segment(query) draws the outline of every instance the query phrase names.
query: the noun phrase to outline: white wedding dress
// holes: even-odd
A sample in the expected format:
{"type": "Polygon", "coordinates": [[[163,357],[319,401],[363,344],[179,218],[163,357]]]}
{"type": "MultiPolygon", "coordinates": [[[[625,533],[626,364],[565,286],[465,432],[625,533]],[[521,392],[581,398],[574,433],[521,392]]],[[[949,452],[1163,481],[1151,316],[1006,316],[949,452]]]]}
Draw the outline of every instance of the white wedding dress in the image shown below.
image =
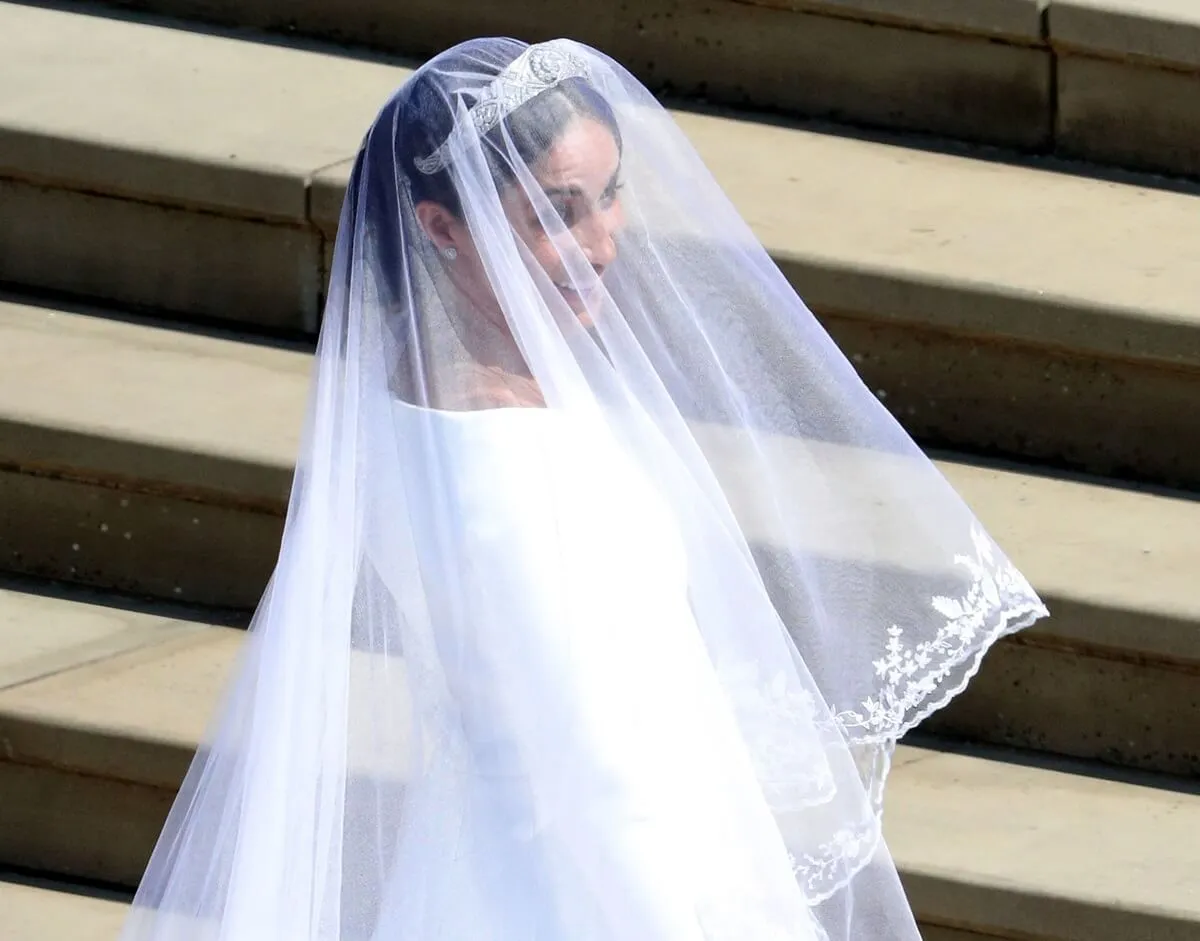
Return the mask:
{"type": "Polygon", "coordinates": [[[920,941],[916,925],[881,834],[882,796],[896,740],[965,687],[991,643],[1046,614],[1034,591],[824,331],[717,184],[672,116],[615,60],[571,40],[475,39],[427,61],[381,108],[352,166],[331,264],[308,408],[280,553],[223,706],[176,800],[136,897],[123,941],[920,941]],[[441,401],[474,394],[480,362],[524,367],[548,408],[446,413],[395,403],[441,401]],[[457,220],[430,230],[430,202],[457,220]]]}
{"type": "Polygon", "coordinates": [[[549,409],[516,408],[444,413],[396,403],[399,434],[434,449],[408,468],[413,494],[431,504],[416,543],[432,617],[453,619],[454,631],[441,631],[440,649],[468,767],[428,776],[429,800],[413,794],[412,813],[440,815],[421,823],[422,835],[402,839],[376,939],[408,938],[417,925],[444,939],[701,941],[755,928],[754,941],[819,937],[691,611],[683,546],[669,508],[601,424],[571,420],[549,409]],[[440,469],[438,487],[426,480],[431,466],[440,469]]]}

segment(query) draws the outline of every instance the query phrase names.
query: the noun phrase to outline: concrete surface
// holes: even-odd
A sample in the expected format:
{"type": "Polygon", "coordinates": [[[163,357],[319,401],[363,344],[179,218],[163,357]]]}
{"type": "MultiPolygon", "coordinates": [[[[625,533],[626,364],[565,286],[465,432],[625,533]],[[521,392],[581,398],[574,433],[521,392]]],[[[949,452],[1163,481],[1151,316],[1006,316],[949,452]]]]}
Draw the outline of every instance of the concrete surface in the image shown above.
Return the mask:
{"type": "Polygon", "coordinates": [[[9,589],[0,588],[0,635],[5,639],[0,654],[0,690],[21,685],[93,662],[104,660],[148,644],[155,645],[171,633],[187,631],[188,624],[146,611],[103,605],[93,596],[92,603],[9,589]]]}
{"type": "Polygon", "coordinates": [[[954,739],[1010,746],[1098,761],[1113,766],[1143,769],[1200,779],[1200,662],[1153,662],[1121,648],[1100,650],[1085,644],[1078,648],[1032,632],[1029,636],[999,645],[985,660],[983,668],[960,697],[924,725],[925,730],[954,739]]]}
{"type": "Polygon", "coordinates": [[[1072,625],[1066,611],[1034,628],[1065,640],[1108,647],[1127,647],[1133,636],[1140,638],[1131,648],[1160,659],[1199,660],[1193,624],[1200,623],[1200,593],[1196,577],[1196,563],[1200,556],[1200,501],[1190,495],[1166,496],[1095,483],[1058,479],[1033,473],[982,467],[944,460],[938,466],[1037,589],[1060,601],[1092,606],[1089,616],[1072,625]],[[1132,634],[1116,626],[1120,613],[1146,619],[1132,634]],[[1100,610],[1110,611],[1111,620],[1098,617],[1100,610]]]}
{"type": "Polygon", "coordinates": [[[6,206],[0,232],[0,280],[137,305],[276,328],[316,329],[322,287],[322,242],[307,219],[308,179],[317,171],[352,154],[379,106],[409,72],[394,66],[79,13],[6,3],[0,5],[0,74],[6,87],[21,90],[0,99],[0,179],[0,200],[6,206]]]}
{"type": "MultiPolygon", "coordinates": [[[[1200,371],[1200,246],[1195,197],[721,118],[682,114],[679,120],[756,230],[887,403],[932,439],[1200,483],[1194,399],[1200,371]]],[[[0,76],[24,93],[0,101],[0,278],[268,327],[313,329],[348,157],[372,113],[403,71],[355,59],[0,3],[0,76]]],[[[49,307],[0,302],[0,567],[214,604],[251,605],[273,560],[308,371],[305,353],[49,307]]],[[[1049,600],[1056,618],[992,653],[975,684],[935,725],[953,733],[1193,776],[1200,772],[1200,611],[1194,572],[1200,553],[1200,502],[947,462],[941,467],[1049,600]]],[[[243,634],[164,609],[0,590],[0,861],[133,885],[242,643],[243,634]]],[[[1191,878],[1200,859],[1200,798],[1188,782],[1152,787],[971,756],[901,749],[889,799],[889,838],[929,941],[999,938],[1175,941],[1200,936],[1200,905],[1191,878]]],[[[696,60],[721,73],[711,93],[742,102],[765,90],[787,107],[966,135],[1037,131],[1009,143],[1049,143],[1040,83],[1050,60],[1027,30],[1036,1],[823,0],[795,11],[734,12],[731,5],[651,7],[629,53],[641,69],[686,80],[696,60]],[[762,32],[783,15],[813,43],[799,88],[786,58],[808,48],[762,32]],[[1019,40],[993,45],[961,34],[976,30],[1019,40]],[[1013,98],[1013,76],[1025,76],[1036,95],[1013,98]],[[948,97],[914,97],[923,80],[948,97]],[[967,69],[980,86],[955,85],[967,69]]],[[[1126,164],[1191,173],[1194,85],[1187,74],[1065,54],[1059,61],[1059,144],[1126,164]]],[[[115,933],[121,902],[0,878],[0,938],[99,937],[115,933]]],[[[1141,22],[1172,11],[1160,0],[1114,34],[1138,60],[1176,53],[1141,22]]],[[[151,0],[253,17],[272,2],[151,0]]],[[[430,29],[451,29],[470,8],[429,8],[430,29]]],[[[495,15],[545,15],[533,1],[495,15]]]]}
{"type": "Polygon", "coordinates": [[[1197,197],[976,159],[720,117],[681,114],[676,117],[710,169],[761,240],[783,264],[824,265],[826,277],[797,287],[814,308],[1063,347],[1082,353],[1156,359],[1181,365],[1200,366],[1200,315],[1194,301],[1200,294],[1200,233],[1195,224],[1197,197]],[[848,273],[874,274],[873,291],[848,273]],[[935,293],[955,290],[957,304],[935,293]]]}
{"type": "Polygon", "coordinates": [[[889,23],[1006,37],[1034,42],[1040,38],[1044,0],[746,0],[752,4],[790,9],[810,9],[818,12],[889,23]]]}
{"type": "Polygon", "coordinates": [[[987,935],[939,926],[934,926],[927,924],[919,924],[923,941],[984,941],[988,938],[994,938],[994,935],[987,935]]]}
{"type": "Polygon", "coordinates": [[[5,207],[0,232],[0,280],[128,304],[279,329],[316,329],[321,288],[321,236],[306,227],[266,223],[132,200],[0,179],[0,203],[5,207]]]}
{"type": "Polygon", "coordinates": [[[989,42],[998,26],[1015,29],[1018,43],[1027,43],[1029,2],[1012,0],[1004,7],[975,0],[969,13],[957,16],[945,2],[922,4],[952,32],[930,32],[919,2],[909,2],[918,22],[823,3],[787,9],[736,0],[643,0],[634,6],[618,1],[573,5],[534,0],[494,4],[446,4],[430,0],[412,0],[404,4],[349,0],[334,8],[317,0],[294,0],[284,6],[275,0],[133,0],[136,8],[234,26],[247,25],[370,46],[421,59],[474,36],[508,35],[534,41],[566,34],[594,45],[615,56],[654,89],[702,96],[709,100],[883,123],[1022,144],[1040,144],[1048,134],[1049,54],[1045,49],[989,42]]]}
{"type": "Polygon", "coordinates": [[[1048,7],[1047,30],[1052,43],[1110,58],[1133,58],[1170,67],[1200,69],[1200,7],[1191,0],[1052,0],[1048,7]]]}
{"type": "MultiPolygon", "coordinates": [[[[1200,453],[1187,443],[1200,437],[1199,413],[1181,406],[1194,396],[1200,365],[1200,230],[1195,223],[1197,196],[716,116],[677,113],[679,122],[753,229],[868,382],[910,431],[937,445],[1051,461],[1095,473],[1129,476],[1182,486],[1200,485],[1200,453]]],[[[349,167],[344,163],[317,174],[312,187],[313,221],[332,240],[349,167]]]]}
{"type": "MultiPolygon", "coordinates": [[[[188,506],[279,515],[282,510],[298,442],[308,380],[309,356],[302,352],[15,303],[0,306],[0,341],[7,353],[7,367],[0,375],[0,459],[14,476],[108,490],[116,500],[113,519],[96,518],[88,539],[75,539],[83,552],[85,542],[137,542],[139,533],[124,525],[124,515],[140,500],[179,501],[159,531],[183,534],[213,529],[190,521],[188,506]],[[69,360],[73,369],[65,373],[55,365],[69,360]]],[[[1191,622],[1200,619],[1200,598],[1194,597],[1191,562],[1200,550],[1200,502],[950,462],[943,465],[951,480],[1040,587],[1056,597],[1092,602],[1098,607],[1191,622]],[[1196,516],[1197,525],[1181,524],[1196,516]]],[[[1182,648],[1164,646],[1156,652],[1171,656],[1182,648]]]]}
{"type": "Polygon", "coordinates": [[[15,92],[0,97],[0,175],[69,184],[72,189],[301,224],[306,223],[306,180],[320,169],[353,154],[378,108],[410,72],[362,60],[76,12],[5,3],[0,4],[0,59],[4,85],[15,92]]]}
{"type": "Polygon", "coordinates": [[[112,941],[119,932],[128,904],[125,899],[110,893],[98,892],[51,882],[0,875],[0,907],[3,938],[7,941],[48,941],[60,939],[75,941],[112,941]]]}
{"type": "MultiPolygon", "coordinates": [[[[1,228],[0,278],[191,313],[301,328],[314,326],[327,247],[311,231],[314,225],[327,237],[336,224],[337,182],[373,113],[406,71],[321,53],[0,3],[8,43],[3,69],[26,93],[0,104],[0,174],[111,196],[103,202],[13,184],[16,226],[1,228]],[[68,58],[85,60],[100,93],[87,109],[63,107],[68,58]],[[141,202],[220,210],[221,225],[198,219],[191,228],[146,209],[141,202]],[[198,62],[192,70],[171,70],[167,60],[198,62]],[[303,208],[312,180],[312,211],[303,208]],[[94,30],[106,42],[84,42],[94,30]]],[[[1194,364],[1200,359],[1192,300],[1200,291],[1200,251],[1189,196],[743,121],[680,114],[680,122],[760,237],[817,309],[1083,348],[1194,364]]],[[[824,18],[830,28],[855,24],[824,18]]]]}
{"type": "MultiPolygon", "coordinates": [[[[10,302],[0,310],[0,338],[11,355],[0,379],[0,552],[7,569],[203,604],[248,608],[255,606],[275,559],[305,399],[309,359],[303,352],[10,302]],[[55,367],[71,361],[69,374],[55,367]]],[[[1187,774],[1200,774],[1199,724],[1193,677],[1200,663],[1200,597],[1195,590],[1195,560],[1200,557],[1200,503],[1190,499],[943,460],[941,469],[1049,602],[1055,616],[1028,634],[1030,644],[991,661],[971,695],[943,717],[942,728],[959,734],[1187,774]],[[1110,722],[1093,704],[1137,706],[1110,722]]],[[[749,526],[748,537],[768,552],[772,533],[749,526]]]]}
{"type": "MultiPolygon", "coordinates": [[[[1194,301],[1200,294],[1200,234],[1194,219],[1200,200],[1194,195],[1001,163],[724,116],[675,112],[676,119],[752,229],[814,309],[1068,349],[1087,355],[1142,359],[1200,367],[1200,315],[1194,301]]],[[[335,233],[350,164],[344,163],[317,174],[313,187],[313,222],[327,235],[335,233]]]]}
{"type": "Polygon", "coordinates": [[[223,606],[253,607],[274,564],[306,396],[310,356],[292,350],[17,304],[0,304],[0,343],[7,357],[0,381],[0,565],[14,571],[223,606]]]}
{"type": "MultiPolygon", "coordinates": [[[[1200,926],[1200,904],[1190,880],[1200,853],[1200,799],[1198,795],[1110,781],[976,757],[905,747],[899,751],[888,797],[888,838],[918,912],[929,923],[1009,937],[1043,937],[1074,941],[1126,941],[1137,936],[1169,941],[1193,937],[1200,926]]],[[[81,877],[135,882],[189,753],[199,740],[245,635],[235,629],[187,627],[159,641],[0,691],[0,732],[8,745],[0,762],[0,794],[7,811],[0,826],[0,858],[33,854],[40,865],[81,877]]]]}
{"type": "Polygon", "coordinates": [[[923,752],[924,757],[906,763],[893,774],[887,799],[885,830],[914,908],[922,920],[1011,938],[1056,939],[1063,941],[1187,941],[1200,935],[1200,899],[1193,879],[1200,859],[1200,795],[959,754],[923,752]]]}
{"type": "MultiPolygon", "coordinates": [[[[662,0],[660,16],[640,9],[636,22],[644,31],[618,30],[598,44],[658,90],[738,107],[749,106],[817,118],[939,134],[949,137],[1027,149],[1048,147],[1053,126],[1047,118],[1053,91],[1048,50],[994,42],[983,38],[894,27],[734,2],[677,4],[662,0]]],[[[563,24],[561,30],[587,38],[578,26],[563,24]]]]}
{"type": "MultiPolygon", "coordinates": [[[[1186,405],[1197,396],[1194,370],[1167,369],[1131,358],[1077,356],[1061,349],[1000,341],[967,333],[825,313],[822,321],[868,385],[885,396],[884,403],[914,437],[928,446],[1001,455],[1117,478],[1151,481],[1187,488],[1200,486],[1200,453],[1191,445],[1198,435],[1195,412],[1186,405]]],[[[987,307],[989,298],[980,298],[979,308],[987,307]]]]}
{"type": "MultiPolygon", "coordinates": [[[[1200,71],[1189,73],[1082,56],[1062,55],[1057,72],[1060,105],[1056,118],[1061,152],[1128,166],[1195,177],[1200,176],[1200,71]]],[[[1200,37],[1194,43],[1200,56],[1200,37]]]]}
{"type": "MultiPolygon", "coordinates": [[[[1195,176],[1200,164],[1170,161],[1170,149],[1145,142],[1140,120],[1113,126],[1114,140],[1060,139],[1054,122],[1061,92],[1051,84],[1058,56],[1063,52],[1140,62],[1168,70],[1191,69],[1182,97],[1195,101],[1200,87],[1195,6],[1188,0],[717,0],[654,0],[632,8],[621,0],[572,6],[534,0],[503,4],[442,4],[429,0],[398,5],[372,0],[349,0],[334,7],[312,0],[110,0],[116,5],[198,20],[360,44],[421,59],[477,35],[513,35],[533,41],[566,34],[593,44],[616,56],[654,89],[724,103],[901,129],[911,129],[1023,148],[1078,154],[1081,142],[1097,145],[1082,151],[1084,159],[1195,176]]],[[[1141,82],[1133,70],[1116,73],[1107,88],[1117,105],[1141,82]]]]}
{"type": "Polygon", "coordinates": [[[273,568],[282,532],[282,504],[273,509],[236,502],[200,503],[193,492],[159,492],[153,483],[138,490],[115,486],[111,480],[89,478],[78,482],[62,474],[45,475],[0,471],[0,567],[12,572],[103,587],[129,593],[246,610],[256,605],[273,568]]]}
{"type": "Polygon", "coordinates": [[[0,300],[0,346],[5,352],[5,369],[0,372],[0,460],[12,466],[32,461],[31,470],[63,468],[90,469],[98,475],[132,483],[159,481],[177,489],[233,494],[242,500],[278,508],[290,488],[290,472],[304,411],[311,355],[267,342],[242,342],[235,336],[173,330],[131,320],[0,300]],[[136,451],[121,446],[120,441],[136,442],[149,450],[136,451]],[[30,428],[38,429],[39,438],[30,439],[30,428]]]}
{"type": "MultiPolygon", "coordinates": [[[[1200,338],[1193,298],[1200,296],[1200,235],[1194,223],[1196,196],[722,117],[680,114],[678,119],[764,243],[857,363],[871,386],[889,392],[895,413],[928,442],[1052,461],[1098,473],[1120,473],[1174,485],[1200,484],[1200,453],[1185,443],[1200,434],[1200,414],[1180,407],[1200,372],[1200,338]]],[[[6,100],[10,134],[0,152],[32,172],[76,175],[61,188],[7,180],[0,236],[0,279],[261,326],[314,328],[349,157],[369,116],[402,73],[383,66],[311,52],[87,17],[108,42],[85,51],[107,96],[82,111],[61,106],[66,38],[82,36],[78,16],[0,3],[0,21],[32,32],[32,41],[10,45],[5,64],[44,108],[6,100]],[[160,80],[166,62],[138,50],[161,41],[178,56],[221,66],[160,80]],[[279,105],[282,85],[305,105],[301,120],[279,105]],[[145,89],[165,84],[180,104],[156,105],[145,89]],[[204,130],[202,140],[168,116],[179,110],[204,130]],[[263,70],[268,59],[279,74],[272,86],[263,70]],[[47,55],[59,72],[36,68],[47,55]]]]}
{"type": "Polygon", "coordinates": [[[1062,153],[1134,168],[1195,177],[1200,176],[1200,6],[1190,0],[1052,0],[1047,17],[1049,40],[1058,50],[1055,139],[1062,153]]]}
{"type": "Polygon", "coordinates": [[[0,690],[0,712],[3,716],[7,759],[26,766],[46,767],[166,789],[177,788],[192,754],[204,735],[245,634],[240,628],[200,627],[187,622],[163,626],[161,639],[105,658],[88,660],[75,668],[0,690]]]}

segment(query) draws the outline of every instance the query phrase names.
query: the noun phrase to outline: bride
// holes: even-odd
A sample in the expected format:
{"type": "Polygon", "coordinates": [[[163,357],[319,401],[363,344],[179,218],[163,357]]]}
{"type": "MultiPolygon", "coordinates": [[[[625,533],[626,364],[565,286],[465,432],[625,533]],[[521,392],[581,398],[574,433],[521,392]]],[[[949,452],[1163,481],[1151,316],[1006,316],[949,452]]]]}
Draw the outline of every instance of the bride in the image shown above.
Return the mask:
{"type": "Polygon", "coordinates": [[[1033,592],[930,463],[867,390],[751,234],[663,108],[617,63],[575,42],[481,39],[452,48],[421,68],[381,110],[357,157],[341,219],[305,431],[278,567],[262,600],[226,702],[186,781],[134,902],[125,941],[774,941],[916,939],[918,933],[880,833],[882,790],[895,740],[964,687],[992,642],[1046,613],[1033,592]]]}

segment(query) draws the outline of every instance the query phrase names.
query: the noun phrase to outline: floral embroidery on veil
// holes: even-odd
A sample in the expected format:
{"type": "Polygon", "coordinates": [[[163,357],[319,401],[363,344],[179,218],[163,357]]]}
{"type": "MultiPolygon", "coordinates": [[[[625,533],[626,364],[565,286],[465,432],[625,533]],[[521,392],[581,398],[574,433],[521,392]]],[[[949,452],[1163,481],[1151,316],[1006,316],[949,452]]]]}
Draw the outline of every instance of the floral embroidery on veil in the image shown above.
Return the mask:
{"type": "Polygon", "coordinates": [[[1014,564],[996,550],[994,543],[977,523],[970,530],[975,555],[956,554],[954,562],[970,573],[970,583],[962,597],[933,596],[929,604],[947,620],[930,639],[911,646],[905,643],[905,629],[895,624],[889,627],[887,644],[882,656],[873,662],[877,677],[883,681],[877,695],[864,699],[859,708],[836,711],[837,720],[852,742],[893,742],[956,695],[976,672],[981,658],[996,639],[1019,629],[1047,612],[1014,564]],[[965,667],[965,673],[951,689],[942,689],[942,684],[952,673],[965,667]]]}

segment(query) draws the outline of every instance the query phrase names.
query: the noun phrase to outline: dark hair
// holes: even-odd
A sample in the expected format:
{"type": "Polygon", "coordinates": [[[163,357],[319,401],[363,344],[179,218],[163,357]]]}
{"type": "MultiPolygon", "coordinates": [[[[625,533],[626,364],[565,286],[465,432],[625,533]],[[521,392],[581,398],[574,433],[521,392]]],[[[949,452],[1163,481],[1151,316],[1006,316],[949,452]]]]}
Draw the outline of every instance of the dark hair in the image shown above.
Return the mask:
{"type": "MultiPolygon", "coordinates": [[[[424,175],[413,161],[428,156],[444,142],[455,122],[453,93],[446,76],[455,74],[498,75],[526,46],[513,40],[474,40],[448,50],[417,72],[384,106],[363,142],[351,173],[335,250],[335,264],[350,265],[356,231],[362,230],[365,250],[383,263],[373,266],[373,288],[382,307],[399,315],[411,303],[409,262],[404,247],[404,222],[395,211],[397,191],[407,180],[414,202],[430,199],[462,218],[461,205],[449,170],[424,175]]],[[[592,117],[610,129],[620,149],[621,138],[615,115],[602,95],[583,79],[569,79],[528,101],[509,115],[503,124],[520,158],[530,165],[551,148],[574,116],[592,117]]],[[[484,138],[487,158],[498,184],[511,180],[515,174],[499,127],[484,138]]],[[[403,317],[390,322],[393,330],[402,331],[403,317]]]]}
{"type": "MultiPolygon", "coordinates": [[[[432,153],[449,136],[455,121],[453,89],[448,88],[445,76],[467,72],[497,74],[521,52],[522,45],[512,41],[489,46],[489,61],[481,62],[477,42],[462,44],[437,57],[434,68],[422,69],[410,80],[397,103],[395,143],[398,170],[409,177],[414,203],[429,199],[461,217],[461,207],[449,168],[427,175],[416,168],[415,161],[432,153]]],[[[484,152],[497,184],[509,182],[516,176],[504,137],[506,131],[518,158],[528,165],[536,163],[554,144],[575,117],[592,118],[609,128],[620,150],[622,141],[616,117],[606,99],[582,77],[569,78],[529,100],[505,117],[504,122],[484,135],[484,152]]]]}

